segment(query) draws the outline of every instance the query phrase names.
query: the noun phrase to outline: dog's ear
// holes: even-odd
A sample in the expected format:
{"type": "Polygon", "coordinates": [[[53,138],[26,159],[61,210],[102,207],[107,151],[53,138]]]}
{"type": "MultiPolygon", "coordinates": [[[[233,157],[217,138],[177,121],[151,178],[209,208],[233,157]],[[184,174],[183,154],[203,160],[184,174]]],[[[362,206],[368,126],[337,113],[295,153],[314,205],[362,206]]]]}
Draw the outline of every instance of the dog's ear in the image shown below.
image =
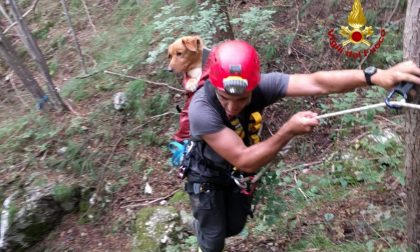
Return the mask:
{"type": "Polygon", "coordinates": [[[198,52],[202,50],[203,46],[203,43],[200,37],[196,36],[187,36],[183,38],[182,37],[182,42],[187,49],[194,52],[198,52]]]}

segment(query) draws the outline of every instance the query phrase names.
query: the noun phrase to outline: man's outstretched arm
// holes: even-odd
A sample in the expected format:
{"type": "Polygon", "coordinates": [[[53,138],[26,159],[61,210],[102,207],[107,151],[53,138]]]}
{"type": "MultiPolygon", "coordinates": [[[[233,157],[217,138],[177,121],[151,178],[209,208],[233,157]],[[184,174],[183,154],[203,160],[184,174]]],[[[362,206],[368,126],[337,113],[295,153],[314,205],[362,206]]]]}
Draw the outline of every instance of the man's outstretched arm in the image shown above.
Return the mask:
{"type": "MultiPolygon", "coordinates": [[[[336,71],[322,71],[309,74],[299,74],[291,75],[290,78],[286,96],[304,96],[323,95],[333,93],[341,93],[351,91],[358,87],[366,86],[367,84],[363,70],[340,70],[336,71]]],[[[415,65],[412,61],[407,61],[396,65],[386,70],[378,69],[376,74],[371,77],[372,83],[389,90],[402,81],[408,81],[418,85],[420,85],[420,68],[415,65]]]]}

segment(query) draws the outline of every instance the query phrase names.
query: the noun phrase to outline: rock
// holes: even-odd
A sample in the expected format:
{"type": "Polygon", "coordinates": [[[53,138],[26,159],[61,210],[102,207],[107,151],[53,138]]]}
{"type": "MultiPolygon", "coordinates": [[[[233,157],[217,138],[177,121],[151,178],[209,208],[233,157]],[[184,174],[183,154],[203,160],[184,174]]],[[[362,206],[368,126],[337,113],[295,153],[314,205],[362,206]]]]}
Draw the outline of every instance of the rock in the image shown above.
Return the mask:
{"type": "Polygon", "coordinates": [[[123,110],[127,103],[127,98],[126,94],[122,92],[117,92],[119,93],[114,94],[113,99],[114,108],[117,110],[123,110]]]}
{"type": "Polygon", "coordinates": [[[61,220],[63,215],[77,209],[81,193],[81,187],[61,184],[47,185],[43,187],[31,187],[29,184],[27,188],[21,188],[10,195],[3,203],[1,212],[2,214],[0,226],[0,251],[25,251],[32,246],[43,239],[61,220]]]}
{"type": "Polygon", "coordinates": [[[60,155],[62,155],[67,151],[68,147],[61,147],[61,148],[57,150],[57,154],[60,155]]]}
{"type": "Polygon", "coordinates": [[[390,129],[386,128],[382,130],[381,131],[379,134],[374,135],[372,134],[368,136],[367,137],[373,141],[380,144],[384,144],[389,141],[393,140],[397,142],[398,143],[402,143],[402,141],[399,135],[398,135],[390,129]]]}
{"type": "Polygon", "coordinates": [[[1,212],[8,211],[9,215],[5,223],[2,222],[1,226],[4,227],[3,234],[0,241],[0,251],[23,251],[30,247],[39,241],[43,239],[45,235],[49,233],[59,222],[64,212],[57,202],[53,199],[52,195],[37,194],[33,194],[21,204],[17,203],[13,199],[1,212]],[[17,205],[23,205],[20,207],[17,205]]]}
{"type": "Polygon", "coordinates": [[[153,193],[153,189],[152,188],[148,182],[146,182],[144,190],[144,193],[147,194],[151,195],[153,193]]]}
{"type": "Polygon", "coordinates": [[[142,209],[138,212],[136,222],[136,233],[132,251],[134,252],[153,251],[164,251],[163,248],[169,244],[175,244],[177,241],[177,234],[176,227],[179,226],[180,218],[175,208],[171,206],[150,207],[142,209]]]}

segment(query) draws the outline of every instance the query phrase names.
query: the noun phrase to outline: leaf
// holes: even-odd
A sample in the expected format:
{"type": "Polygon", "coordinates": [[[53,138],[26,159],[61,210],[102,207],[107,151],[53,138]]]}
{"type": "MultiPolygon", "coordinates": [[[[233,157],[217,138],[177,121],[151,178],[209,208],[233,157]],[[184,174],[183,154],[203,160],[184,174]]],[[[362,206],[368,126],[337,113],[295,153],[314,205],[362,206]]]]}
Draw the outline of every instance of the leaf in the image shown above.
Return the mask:
{"type": "Polygon", "coordinates": [[[375,250],[374,242],[373,240],[369,240],[366,244],[367,248],[368,251],[371,252],[375,250]]]}
{"type": "Polygon", "coordinates": [[[324,213],[324,219],[328,222],[332,221],[335,217],[334,214],[330,213],[326,213],[325,215],[324,213]]]}

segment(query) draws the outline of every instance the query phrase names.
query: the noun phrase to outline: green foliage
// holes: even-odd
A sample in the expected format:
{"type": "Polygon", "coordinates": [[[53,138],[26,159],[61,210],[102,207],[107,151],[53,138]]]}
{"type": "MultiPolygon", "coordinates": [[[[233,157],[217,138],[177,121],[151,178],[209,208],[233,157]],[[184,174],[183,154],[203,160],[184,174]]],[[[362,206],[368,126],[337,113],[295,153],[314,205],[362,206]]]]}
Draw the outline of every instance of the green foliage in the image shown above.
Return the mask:
{"type": "Polygon", "coordinates": [[[183,243],[174,245],[170,245],[165,248],[165,252],[169,252],[188,251],[194,251],[196,250],[198,246],[198,242],[196,236],[193,235],[188,237],[183,240],[183,243]]]}
{"type": "Polygon", "coordinates": [[[95,152],[91,152],[87,150],[85,144],[80,144],[70,140],[68,140],[66,145],[67,149],[62,156],[52,156],[47,159],[46,163],[47,167],[55,169],[64,170],[70,170],[82,174],[86,173],[91,175],[94,179],[96,176],[96,166],[94,162],[100,154],[95,152]]]}
{"type": "Polygon", "coordinates": [[[362,252],[366,251],[366,246],[362,243],[351,241],[346,242],[337,244],[324,234],[323,229],[319,228],[319,229],[313,231],[313,232],[303,239],[300,239],[297,243],[292,245],[288,247],[287,251],[308,251],[312,250],[331,251],[355,251],[362,252]]]}
{"type": "Polygon", "coordinates": [[[33,37],[36,39],[44,40],[47,39],[48,35],[49,32],[52,27],[54,27],[54,23],[50,21],[46,21],[46,22],[42,24],[42,26],[38,29],[32,32],[33,37]]]}
{"type": "Polygon", "coordinates": [[[56,74],[59,67],[59,63],[55,60],[51,61],[48,62],[49,73],[52,77],[53,76],[56,74]]]}
{"type": "Polygon", "coordinates": [[[274,27],[273,15],[277,11],[267,9],[263,9],[256,7],[252,7],[246,12],[242,13],[239,17],[231,19],[231,23],[238,26],[237,28],[238,32],[236,32],[238,38],[246,40],[255,45],[259,45],[259,43],[265,44],[266,41],[271,41],[270,43],[271,45],[272,41],[276,36],[276,31],[274,27]]]}
{"type": "Polygon", "coordinates": [[[164,94],[159,93],[151,97],[150,99],[146,100],[146,109],[147,107],[146,114],[149,115],[156,115],[164,113],[167,109],[168,108],[171,101],[171,97],[168,93],[164,94]]]}
{"type": "MultiPolygon", "coordinates": [[[[403,37],[403,28],[401,24],[392,24],[385,28],[386,34],[384,38],[384,42],[382,43],[380,48],[376,52],[376,53],[370,56],[367,61],[367,64],[374,65],[381,67],[383,66],[386,67],[392,65],[394,65],[399,62],[403,61],[403,43],[402,45],[403,37]]],[[[376,34],[372,36],[371,41],[378,41],[380,34],[376,34]]]]}
{"type": "MultiPolygon", "coordinates": [[[[168,5],[161,8],[161,12],[154,17],[154,31],[160,34],[161,39],[158,45],[154,49],[150,51],[146,63],[154,63],[162,53],[166,51],[169,44],[179,37],[184,35],[199,34],[207,45],[211,46],[215,41],[213,39],[218,31],[227,31],[227,21],[226,17],[221,10],[219,4],[209,1],[205,1],[197,7],[196,12],[194,8],[190,8],[191,13],[179,12],[182,8],[175,4],[168,5]]],[[[252,7],[248,11],[244,12],[238,17],[231,19],[231,23],[234,27],[234,32],[237,38],[246,40],[258,47],[260,42],[264,42],[263,52],[273,59],[275,47],[266,45],[266,41],[272,41],[277,37],[274,27],[272,17],[275,11],[271,10],[263,9],[252,7]]]]}
{"type": "Polygon", "coordinates": [[[133,81],[128,84],[127,90],[126,92],[128,101],[127,108],[126,108],[133,116],[141,121],[143,120],[146,114],[144,106],[144,100],[143,102],[144,93],[145,85],[144,87],[144,82],[140,81],[133,81]]]}
{"type": "Polygon", "coordinates": [[[165,139],[161,138],[155,130],[151,129],[147,129],[143,131],[140,136],[143,144],[147,146],[156,145],[160,145],[164,143],[165,139]]]}
{"type": "Polygon", "coordinates": [[[16,202],[12,201],[10,201],[8,208],[8,222],[11,223],[12,223],[15,218],[17,213],[18,213],[19,209],[17,205],[16,206],[16,202]]]}
{"type": "Polygon", "coordinates": [[[74,188],[71,186],[70,186],[63,184],[56,184],[53,189],[53,197],[56,202],[62,203],[67,201],[71,199],[74,195],[74,188]]]}
{"type": "Polygon", "coordinates": [[[88,79],[72,79],[64,85],[61,91],[61,95],[65,97],[70,97],[76,101],[81,101],[86,99],[90,97],[88,90],[88,89],[90,82],[88,79]]]}
{"type": "Polygon", "coordinates": [[[51,139],[55,138],[61,130],[50,123],[49,119],[35,113],[33,114],[29,114],[15,121],[10,121],[10,123],[4,123],[0,129],[0,137],[4,140],[0,146],[0,158],[5,164],[12,165],[18,163],[22,164],[26,162],[31,162],[35,154],[42,153],[49,147],[51,139]]]}

